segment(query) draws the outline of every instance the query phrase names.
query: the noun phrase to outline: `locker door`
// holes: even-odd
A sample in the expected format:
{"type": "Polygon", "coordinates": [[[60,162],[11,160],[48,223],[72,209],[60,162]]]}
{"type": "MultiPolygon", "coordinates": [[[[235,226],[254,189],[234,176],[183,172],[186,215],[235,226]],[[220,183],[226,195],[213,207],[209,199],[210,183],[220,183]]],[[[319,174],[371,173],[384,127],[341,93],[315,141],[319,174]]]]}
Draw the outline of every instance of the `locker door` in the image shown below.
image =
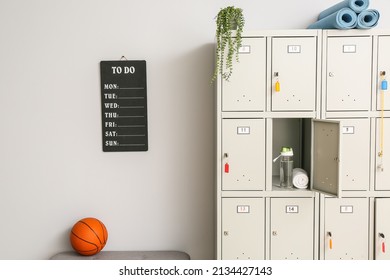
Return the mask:
{"type": "Polygon", "coordinates": [[[242,38],[242,46],[239,51],[239,63],[233,58],[233,73],[228,82],[224,80],[222,82],[222,111],[264,111],[265,104],[266,76],[266,43],[265,38],[242,38]]]}
{"type": "Polygon", "coordinates": [[[369,186],[370,158],[370,123],[369,119],[337,119],[341,122],[342,144],[343,149],[340,151],[342,162],[342,170],[340,176],[340,184],[343,188],[343,190],[368,190],[369,186]]]}
{"type": "Polygon", "coordinates": [[[222,198],[222,259],[255,259],[260,260],[264,259],[264,198],[222,198]]]}
{"type": "Polygon", "coordinates": [[[222,119],[222,169],[222,190],[264,190],[265,186],[265,123],[264,119],[222,119]]]}
{"type": "Polygon", "coordinates": [[[374,238],[375,246],[375,259],[380,260],[390,260],[390,251],[389,243],[385,241],[390,239],[390,221],[389,217],[390,213],[390,198],[376,198],[375,203],[375,234],[374,238]]]}
{"type": "Polygon", "coordinates": [[[368,259],[368,246],[369,237],[368,233],[369,229],[369,206],[367,198],[344,198],[340,199],[332,198],[325,198],[325,215],[323,236],[324,240],[324,258],[333,260],[340,259],[368,259]]]}
{"type": "Polygon", "coordinates": [[[340,162],[341,138],[340,123],[336,121],[320,120],[312,120],[312,177],[311,190],[318,191],[328,195],[340,197],[341,188],[340,187],[340,162]]]}
{"type": "Polygon", "coordinates": [[[326,89],[327,109],[329,111],[364,110],[370,110],[371,90],[372,49],[372,41],[371,37],[332,37],[328,38],[327,51],[326,89]]]}
{"type": "Polygon", "coordinates": [[[313,198],[271,198],[271,230],[270,234],[271,238],[270,249],[270,257],[272,260],[293,259],[302,259],[311,260],[313,259],[314,217],[314,202],[313,198]]]}
{"type": "Polygon", "coordinates": [[[376,166],[375,170],[376,174],[375,190],[390,190],[390,144],[389,146],[390,140],[390,118],[383,118],[383,130],[382,127],[382,120],[378,117],[376,124],[376,166]],[[380,146],[383,146],[383,152],[381,157],[380,155],[382,150],[380,146]],[[383,145],[380,144],[383,143],[383,145]]]}
{"type": "Polygon", "coordinates": [[[272,111],[315,111],[316,84],[317,50],[316,38],[312,37],[298,38],[272,38],[272,95],[271,99],[272,107],[272,111]],[[280,86],[280,92],[275,87],[278,81],[280,86]]]}
{"type": "Polygon", "coordinates": [[[377,110],[381,110],[382,106],[382,100],[384,104],[384,110],[390,110],[390,97],[389,90],[385,91],[384,96],[381,96],[380,87],[381,82],[384,78],[380,75],[384,70],[386,73],[385,77],[389,84],[390,74],[390,52],[389,54],[390,46],[390,36],[379,36],[378,41],[378,54],[377,85],[377,110]]]}

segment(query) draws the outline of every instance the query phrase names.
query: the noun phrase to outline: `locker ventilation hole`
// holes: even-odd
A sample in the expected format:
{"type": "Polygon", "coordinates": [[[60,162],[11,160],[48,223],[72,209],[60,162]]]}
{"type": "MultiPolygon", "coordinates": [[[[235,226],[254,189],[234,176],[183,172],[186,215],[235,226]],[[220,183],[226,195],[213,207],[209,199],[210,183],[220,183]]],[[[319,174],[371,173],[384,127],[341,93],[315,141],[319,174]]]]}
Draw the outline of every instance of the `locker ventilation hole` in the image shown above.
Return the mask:
{"type": "MultiPolygon", "coordinates": [[[[295,259],[293,251],[292,253],[291,251],[290,256],[285,257],[285,260],[291,259],[295,259]]],[[[296,257],[297,260],[299,260],[299,257],[296,257]]]]}
{"type": "Polygon", "coordinates": [[[249,256],[245,256],[245,255],[244,251],[241,255],[242,256],[237,256],[236,259],[249,259],[250,261],[251,257],[249,256]]]}
{"type": "Polygon", "coordinates": [[[246,95],[244,94],[243,94],[241,99],[237,99],[236,101],[238,102],[247,100],[249,102],[253,101],[250,99],[246,99],[246,95]]]}
{"type": "MultiPolygon", "coordinates": [[[[245,180],[245,176],[246,177],[244,173],[242,176],[242,179],[243,180],[245,180]]],[[[242,181],[240,180],[241,177],[240,177],[235,180],[238,182],[242,181]]],[[[249,178],[246,180],[249,182],[252,180],[249,178]]]]}
{"type": "MultiPolygon", "coordinates": [[[[355,178],[351,178],[351,180],[350,178],[351,182],[355,182],[355,178]]],[[[346,176],[349,180],[348,176],[349,178],[349,174],[348,174],[346,176]]]]}

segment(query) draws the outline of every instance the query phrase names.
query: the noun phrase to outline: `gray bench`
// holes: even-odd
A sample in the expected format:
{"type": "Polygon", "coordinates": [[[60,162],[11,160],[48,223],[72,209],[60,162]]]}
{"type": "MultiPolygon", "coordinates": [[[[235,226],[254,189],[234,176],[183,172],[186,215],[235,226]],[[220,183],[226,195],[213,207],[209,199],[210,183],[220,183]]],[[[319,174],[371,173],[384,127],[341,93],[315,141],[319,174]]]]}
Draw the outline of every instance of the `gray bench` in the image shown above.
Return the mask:
{"type": "Polygon", "coordinates": [[[102,251],[97,254],[90,256],[85,256],[81,255],[74,251],[68,251],[66,252],[62,252],[55,255],[50,258],[52,260],[188,260],[191,258],[187,253],[178,251],[102,251]]]}

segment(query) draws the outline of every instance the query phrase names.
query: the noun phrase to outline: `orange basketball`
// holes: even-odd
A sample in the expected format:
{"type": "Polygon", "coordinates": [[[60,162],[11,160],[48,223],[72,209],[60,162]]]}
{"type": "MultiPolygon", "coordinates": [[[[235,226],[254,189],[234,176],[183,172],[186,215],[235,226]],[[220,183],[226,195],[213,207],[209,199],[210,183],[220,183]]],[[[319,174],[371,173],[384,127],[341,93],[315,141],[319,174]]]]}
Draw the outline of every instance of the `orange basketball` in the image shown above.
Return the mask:
{"type": "Polygon", "coordinates": [[[106,244],[108,238],[108,234],[107,230],[105,226],[102,222],[95,218],[90,217],[82,219],[75,224],[72,229],[70,235],[70,241],[73,248],[77,252],[82,255],[87,255],[87,256],[96,254],[102,250],[106,244]]]}

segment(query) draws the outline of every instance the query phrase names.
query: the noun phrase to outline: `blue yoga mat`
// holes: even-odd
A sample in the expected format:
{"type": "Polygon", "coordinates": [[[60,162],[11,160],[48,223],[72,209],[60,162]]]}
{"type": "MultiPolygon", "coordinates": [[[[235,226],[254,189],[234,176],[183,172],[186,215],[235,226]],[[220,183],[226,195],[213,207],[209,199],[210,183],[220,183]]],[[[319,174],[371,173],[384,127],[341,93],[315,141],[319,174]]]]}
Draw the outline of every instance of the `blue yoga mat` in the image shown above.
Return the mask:
{"type": "Polygon", "coordinates": [[[353,10],[354,12],[358,14],[367,9],[369,5],[369,0],[345,0],[323,11],[319,14],[318,20],[319,20],[328,16],[334,13],[343,8],[349,8],[353,10]]]}
{"type": "Polygon", "coordinates": [[[349,8],[342,8],[341,10],[337,11],[330,15],[308,26],[308,29],[350,29],[356,27],[357,23],[357,15],[354,11],[349,8]]]}
{"type": "Polygon", "coordinates": [[[368,29],[376,26],[378,22],[380,15],[378,11],[374,9],[367,9],[369,10],[362,11],[358,16],[357,21],[357,25],[356,27],[360,29],[368,29]]]}

